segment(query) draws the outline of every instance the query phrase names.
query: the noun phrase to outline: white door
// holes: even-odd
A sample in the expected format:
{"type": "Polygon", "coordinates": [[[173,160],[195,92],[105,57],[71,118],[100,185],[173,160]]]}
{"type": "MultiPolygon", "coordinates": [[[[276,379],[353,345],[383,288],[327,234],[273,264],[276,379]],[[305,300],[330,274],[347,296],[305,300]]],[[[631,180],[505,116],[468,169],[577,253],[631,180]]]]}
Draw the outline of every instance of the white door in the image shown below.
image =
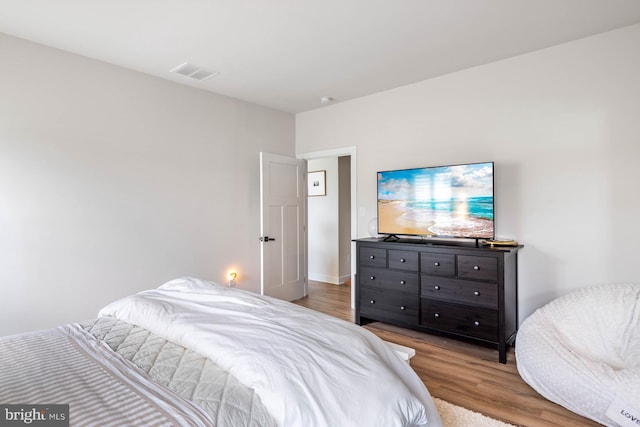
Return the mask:
{"type": "Polygon", "coordinates": [[[306,250],[307,246],[305,229],[306,225],[306,161],[268,153],[260,153],[261,171],[261,294],[291,301],[304,297],[307,293],[306,272],[306,250]]]}

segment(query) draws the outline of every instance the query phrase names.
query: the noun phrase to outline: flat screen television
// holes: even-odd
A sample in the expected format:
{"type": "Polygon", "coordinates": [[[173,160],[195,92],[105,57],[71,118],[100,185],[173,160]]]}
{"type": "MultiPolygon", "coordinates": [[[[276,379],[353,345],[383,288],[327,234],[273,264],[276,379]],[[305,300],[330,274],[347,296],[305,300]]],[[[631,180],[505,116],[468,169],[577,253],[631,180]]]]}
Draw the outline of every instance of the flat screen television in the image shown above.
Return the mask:
{"type": "Polygon", "coordinates": [[[390,236],[421,236],[478,239],[491,239],[495,238],[494,219],[494,162],[467,164],[384,171],[377,173],[377,208],[378,234],[390,236]]]}

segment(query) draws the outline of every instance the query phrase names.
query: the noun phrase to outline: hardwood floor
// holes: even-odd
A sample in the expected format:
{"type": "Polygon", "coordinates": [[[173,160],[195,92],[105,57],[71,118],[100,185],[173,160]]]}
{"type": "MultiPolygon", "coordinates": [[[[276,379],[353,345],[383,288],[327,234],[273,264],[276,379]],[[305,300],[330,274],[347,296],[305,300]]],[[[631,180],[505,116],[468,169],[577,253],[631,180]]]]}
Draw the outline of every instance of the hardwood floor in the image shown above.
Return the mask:
{"type": "MultiPolygon", "coordinates": [[[[598,426],[599,424],[579,416],[545,399],[539,395],[520,378],[517,370],[513,347],[509,350],[507,364],[498,364],[498,354],[496,350],[441,337],[426,334],[381,323],[372,323],[365,327],[383,339],[416,349],[416,355],[411,361],[411,365],[423,381],[433,396],[515,425],[532,427],[547,426],[598,426]]],[[[350,307],[351,289],[349,285],[335,285],[312,281],[309,285],[309,296],[296,301],[297,304],[353,322],[354,314],[350,307]]]]}

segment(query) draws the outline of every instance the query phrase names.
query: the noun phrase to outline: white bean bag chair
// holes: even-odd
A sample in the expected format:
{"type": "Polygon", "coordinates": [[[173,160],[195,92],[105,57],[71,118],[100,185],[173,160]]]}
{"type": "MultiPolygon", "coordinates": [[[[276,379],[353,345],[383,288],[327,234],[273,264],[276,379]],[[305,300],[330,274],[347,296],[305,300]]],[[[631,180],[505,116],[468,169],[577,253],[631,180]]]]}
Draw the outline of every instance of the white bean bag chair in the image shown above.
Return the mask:
{"type": "Polygon", "coordinates": [[[518,371],[524,380],[544,397],[576,413],[608,426],[640,426],[640,285],[602,285],[580,289],[551,302],[536,311],[522,323],[518,333],[515,350],[518,371]]]}

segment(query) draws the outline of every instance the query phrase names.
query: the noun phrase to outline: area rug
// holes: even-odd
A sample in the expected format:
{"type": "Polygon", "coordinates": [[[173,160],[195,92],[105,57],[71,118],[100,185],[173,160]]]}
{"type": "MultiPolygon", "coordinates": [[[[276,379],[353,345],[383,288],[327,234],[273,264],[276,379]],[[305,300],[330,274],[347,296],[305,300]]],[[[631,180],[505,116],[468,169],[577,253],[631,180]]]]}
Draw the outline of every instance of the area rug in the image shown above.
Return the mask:
{"type": "Polygon", "coordinates": [[[443,421],[444,427],[516,427],[511,424],[508,424],[462,407],[458,406],[437,398],[433,399],[443,421]]]}

